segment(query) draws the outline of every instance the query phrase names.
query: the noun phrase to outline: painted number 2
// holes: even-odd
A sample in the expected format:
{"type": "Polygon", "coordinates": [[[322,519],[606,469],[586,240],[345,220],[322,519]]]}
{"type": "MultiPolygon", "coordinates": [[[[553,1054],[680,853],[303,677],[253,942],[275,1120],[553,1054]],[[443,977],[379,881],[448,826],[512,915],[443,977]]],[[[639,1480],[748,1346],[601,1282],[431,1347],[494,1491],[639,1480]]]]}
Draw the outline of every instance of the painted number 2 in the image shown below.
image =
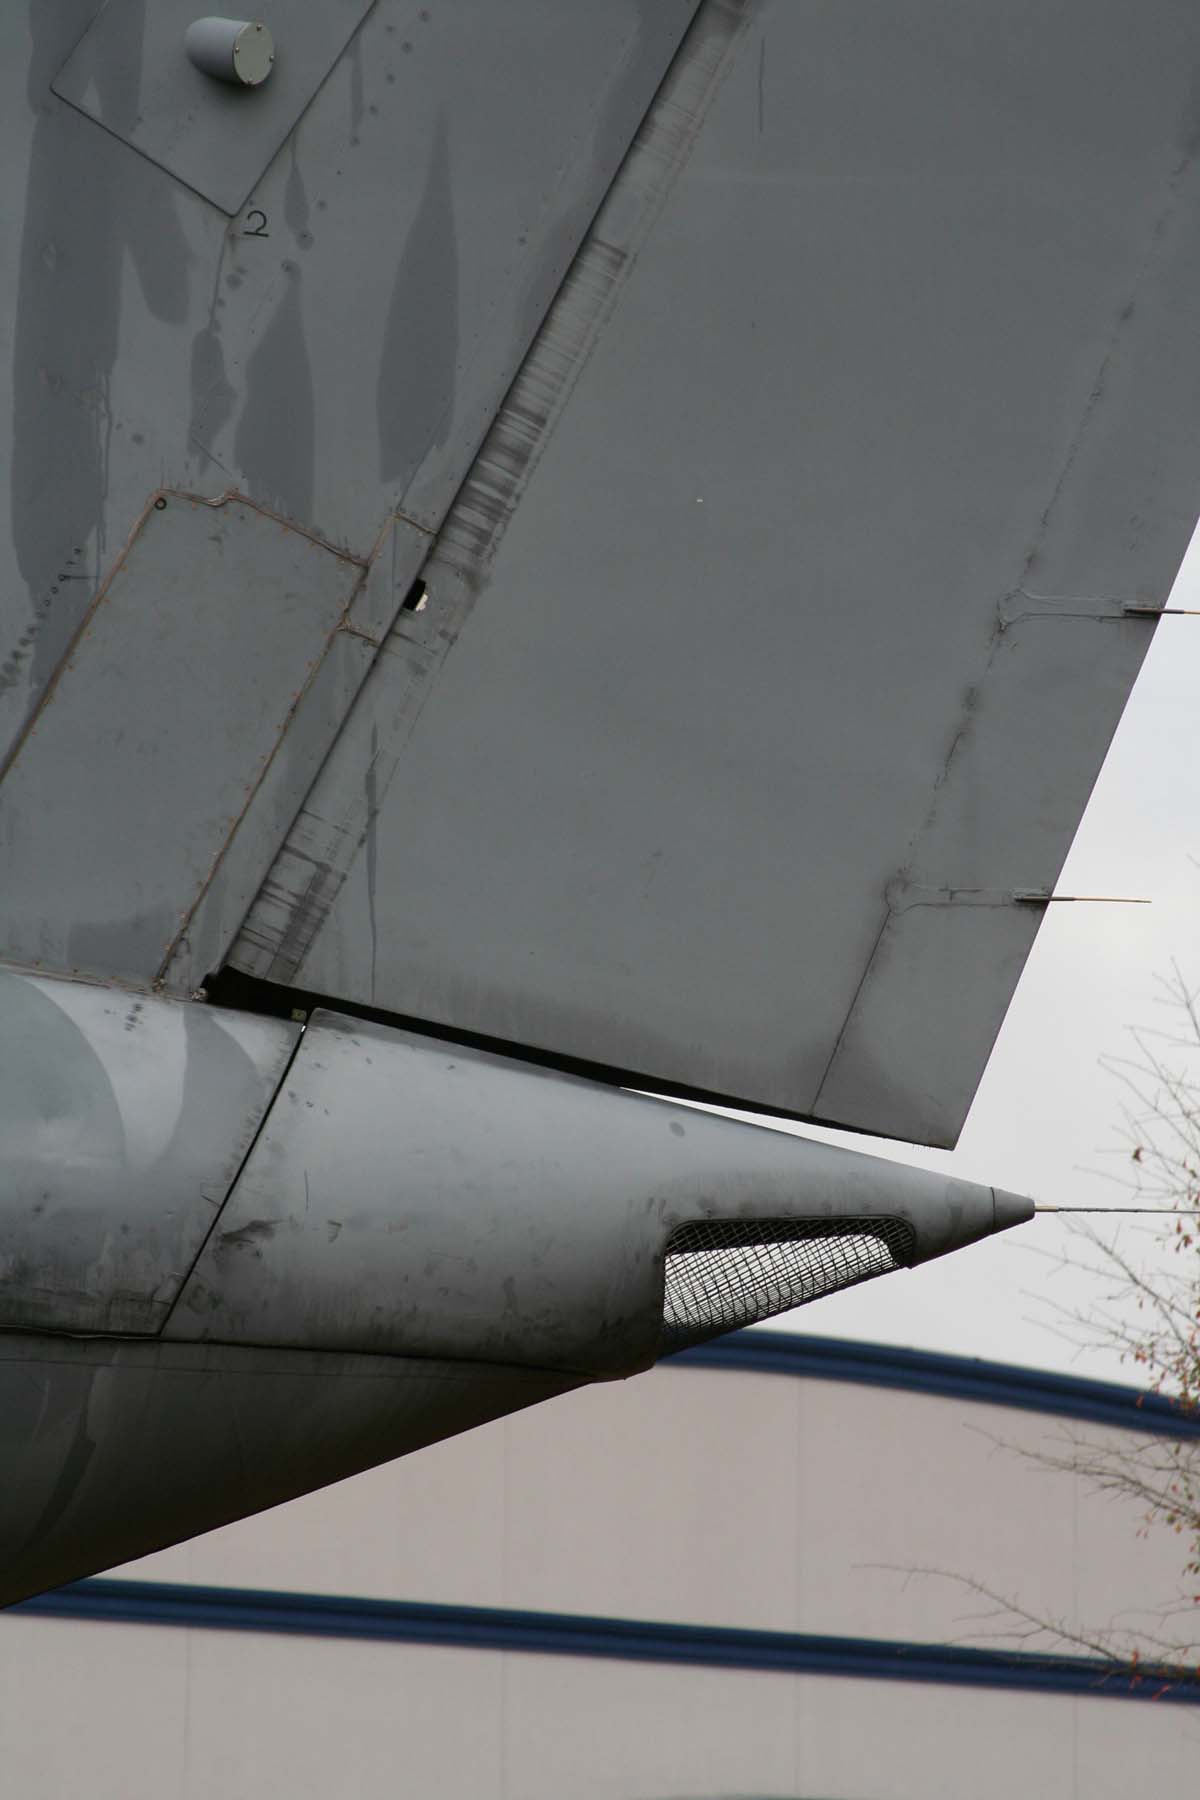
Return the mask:
{"type": "Polygon", "coordinates": [[[264,238],[269,236],[267,215],[261,209],[253,208],[246,215],[241,234],[247,236],[264,238]]]}

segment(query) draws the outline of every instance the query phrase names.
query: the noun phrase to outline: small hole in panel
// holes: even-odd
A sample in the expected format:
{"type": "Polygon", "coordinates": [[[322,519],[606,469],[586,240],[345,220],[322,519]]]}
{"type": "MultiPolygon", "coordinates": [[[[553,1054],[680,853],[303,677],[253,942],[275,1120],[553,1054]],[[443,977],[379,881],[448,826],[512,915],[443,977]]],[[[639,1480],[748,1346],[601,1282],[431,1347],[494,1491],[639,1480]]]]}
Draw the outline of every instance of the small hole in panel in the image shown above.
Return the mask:
{"type": "Polygon", "coordinates": [[[402,604],[402,610],[411,613],[419,613],[425,610],[428,602],[428,592],[423,579],[419,575],[409,589],[402,604]]]}

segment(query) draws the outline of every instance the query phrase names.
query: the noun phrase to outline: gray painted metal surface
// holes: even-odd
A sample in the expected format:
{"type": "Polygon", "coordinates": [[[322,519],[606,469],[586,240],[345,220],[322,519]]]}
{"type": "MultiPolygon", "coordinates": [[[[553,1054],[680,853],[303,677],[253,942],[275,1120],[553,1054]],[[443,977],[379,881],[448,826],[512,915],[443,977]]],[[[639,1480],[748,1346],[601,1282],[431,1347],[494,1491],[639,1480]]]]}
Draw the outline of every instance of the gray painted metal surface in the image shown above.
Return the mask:
{"type": "Polygon", "coordinates": [[[1039,920],[1014,893],[1051,890],[1154,625],[1122,609],[1163,603],[1194,523],[1200,491],[1200,361],[1190,314],[1200,274],[1200,178],[1191,157],[1200,22],[1177,4],[1081,0],[1060,7],[764,3],[727,40],[723,79],[706,87],[678,62],[448,520],[431,561],[426,630],[456,640],[413,725],[410,638],[380,660],[233,953],[240,967],[328,993],[760,1105],[945,1145],[955,1141],[1039,920]]]}
{"type": "MultiPolygon", "coordinates": [[[[260,781],[280,748],[299,700],[327,654],[360,663],[359,680],[374,647],[346,637],[351,603],[363,573],[358,563],[237,499],[209,503],[171,492],[153,501],[0,777],[0,839],[6,874],[0,894],[0,943],[14,961],[149,981],[160,975],[260,781]]],[[[338,726],[326,717],[325,731],[287,742],[286,760],[301,788],[315,774],[338,726]]],[[[259,842],[260,867],[270,846],[259,842]]]]}
{"type": "Polygon", "coordinates": [[[167,1337],[412,1354],[570,1370],[595,1376],[625,1375],[654,1361],[663,1344],[663,1253],[676,1226],[698,1221],[904,1219],[916,1230],[915,1261],[923,1261],[1032,1216],[1030,1203],[1016,1196],[613,1089],[401,1031],[319,1013],[311,1020],[279,1096],[164,1330],[167,1337]]]}
{"type": "MultiPolygon", "coordinates": [[[[164,486],[214,497],[232,486],[366,561],[396,507],[428,528],[439,523],[696,7],[693,0],[512,0],[502,8],[483,0],[377,0],[232,224],[225,214],[53,93],[51,83],[100,9],[92,0],[0,11],[0,141],[11,202],[0,211],[0,267],[12,273],[11,311],[0,326],[0,413],[12,422],[3,460],[11,507],[0,515],[0,742],[7,746],[35,704],[152,493],[164,486]]],[[[129,53],[97,71],[98,105],[135,117],[141,95],[138,32],[152,30],[152,7],[124,6],[129,53]]],[[[287,56],[281,33],[279,68],[260,93],[227,94],[181,62],[215,104],[270,103],[287,56]]]]}
{"type": "Polygon", "coordinates": [[[351,1003],[750,1102],[937,1143],[954,1141],[1038,922],[1017,894],[1050,890],[1194,522],[1200,485],[1195,14],[1170,0],[983,1],[785,0],[346,0],[273,9],[280,62],[260,93],[231,93],[189,65],[177,2],[64,0],[0,16],[0,265],[16,272],[0,345],[10,503],[0,539],[0,1281],[0,1446],[18,1474],[0,1500],[9,1597],[286,1497],[576,1382],[645,1367],[661,1347],[668,1235],[696,1221],[908,1221],[919,1261],[1028,1216],[1029,1204],[379,1025],[317,1014],[272,1105],[299,1028],[183,1000],[222,964],[351,1003]],[[71,1341],[77,1331],[166,1332],[157,1342],[71,1341]],[[30,978],[12,964],[86,972],[98,985],[30,978]]]}
{"type": "Polygon", "coordinates": [[[48,980],[0,970],[0,1327],[81,1332],[155,1332],[162,1326],[272,1100],[301,1031],[297,1025],[61,980],[48,980]]]}
{"type": "Polygon", "coordinates": [[[0,1606],[239,1518],[566,1390],[575,1384],[568,1378],[526,1370],[490,1369],[425,1361],[143,1342],[0,1334],[0,1439],[5,1451],[5,1478],[0,1484],[0,1606]]]}

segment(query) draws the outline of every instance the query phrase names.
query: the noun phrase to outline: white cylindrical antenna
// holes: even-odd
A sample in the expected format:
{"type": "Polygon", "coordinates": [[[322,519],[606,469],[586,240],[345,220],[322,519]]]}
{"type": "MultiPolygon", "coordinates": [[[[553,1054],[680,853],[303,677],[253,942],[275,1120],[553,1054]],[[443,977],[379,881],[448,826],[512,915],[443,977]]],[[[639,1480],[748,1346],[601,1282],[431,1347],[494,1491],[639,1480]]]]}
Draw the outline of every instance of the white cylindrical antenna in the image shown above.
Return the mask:
{"type": "Polygon", "coordinates": [[[187,29],[185,36],[185,51],[195,66],[209,76],[235,86],[258,87],[270,75],[275,59],[273,35],[264,24],[211,16],[196,19],[187,29]]]}

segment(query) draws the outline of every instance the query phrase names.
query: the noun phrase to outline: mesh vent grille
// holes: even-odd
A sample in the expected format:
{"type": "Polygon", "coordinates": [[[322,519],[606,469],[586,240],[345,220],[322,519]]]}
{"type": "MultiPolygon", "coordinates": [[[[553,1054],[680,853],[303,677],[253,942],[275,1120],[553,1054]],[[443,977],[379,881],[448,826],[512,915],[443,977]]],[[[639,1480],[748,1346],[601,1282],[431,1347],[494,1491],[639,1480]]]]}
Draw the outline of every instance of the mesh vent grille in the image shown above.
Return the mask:
{"type": "Polygon", "coordinates": [[[668,1352],[761,1320],[820,1297],[911,1263],[915,1245],[913,1229],[906,1221],[892,1218],[817,1219],[813,1220],[707,1221],[678,1226],[667,1243],[664,1302],[663,1349],[668,1352]]]}

